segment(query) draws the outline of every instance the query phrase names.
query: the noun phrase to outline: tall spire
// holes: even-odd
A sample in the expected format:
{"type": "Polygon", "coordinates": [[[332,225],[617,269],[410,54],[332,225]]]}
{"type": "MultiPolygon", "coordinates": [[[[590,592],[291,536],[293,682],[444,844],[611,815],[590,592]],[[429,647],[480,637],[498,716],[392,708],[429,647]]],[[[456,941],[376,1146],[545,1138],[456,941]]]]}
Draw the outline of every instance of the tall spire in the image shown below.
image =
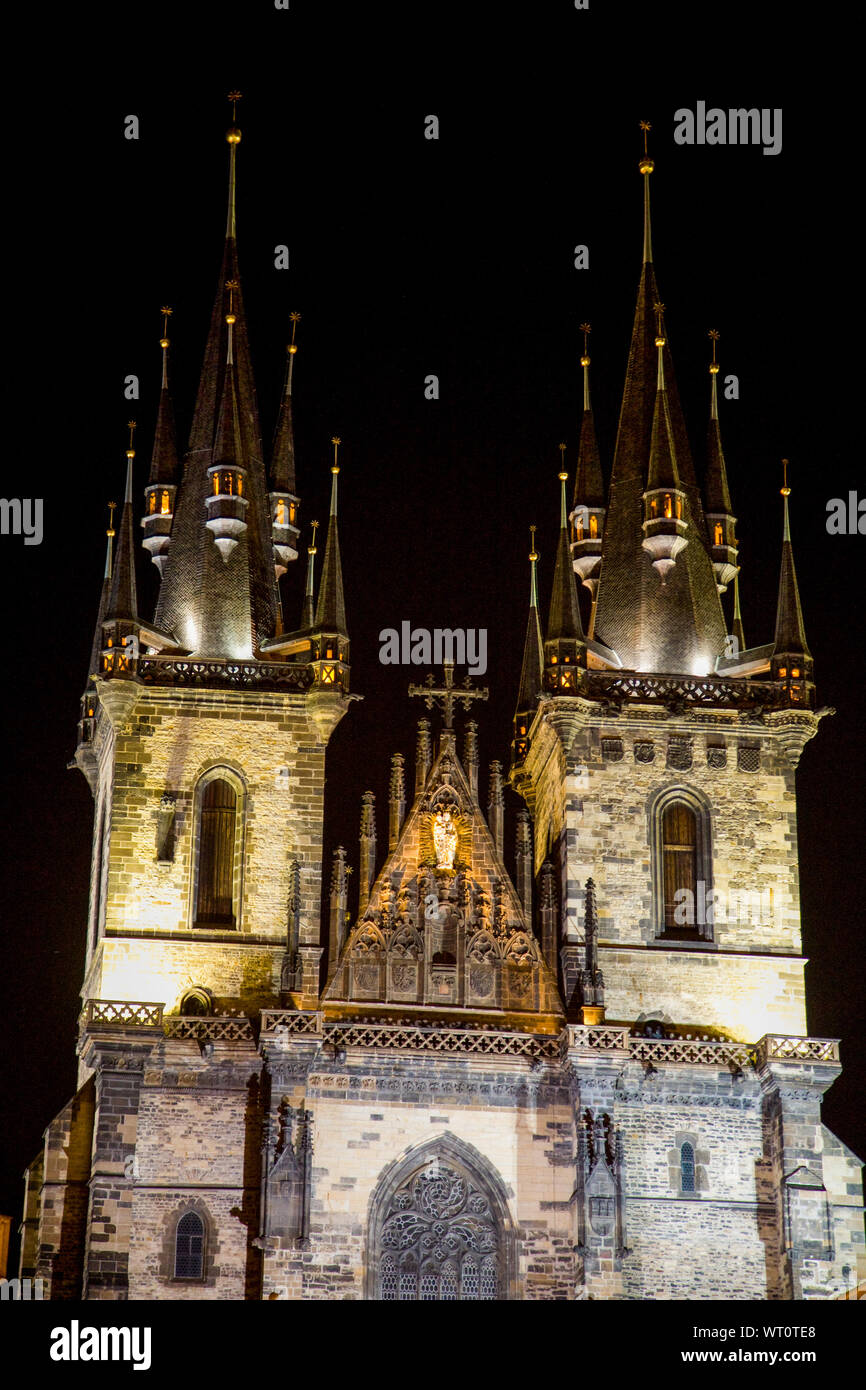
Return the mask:
{"type": "Polygon", "coordinates": [[[275,434],[271,460],[269,501],[271,513],[275,573],[277,581],[286,571],[289,563],[298,557],[297,545],[299,530],[296,524],[299,500],[296,494],[292,391],[293,367],[297,351],[296,332],[301,315],[292,311],[290,318],[292,325],[291,341],[287,346],[287,364],[285,384],[275,434]]]}
{"type": "Polygon", "coordinates": [[[331,468],[332,482],[329,523],[323,567],[321,576],[315,624],[319,630],[346,635],[346,619],[337,521],[338,477],[340,470],[338,451],[341,441],[338,436],[331,439],[334,447],[334,461],[331,468]]]}
{"type": "Polygon", "coordinates": [[[574,494],[574,504],[571,516],[573,541],[571,546],[574,569],[592,597],[592,606],[589,631],[591,637],[594,631],[595,603],[601,564],[602,540],[606,510],[604,486],[590,396],[588,338],[592,328],[588,322],[580,325],[584,338],[583,352],[580,360],[583,373],[583,409],[574,494]]]}
{"type": "Polygon", "coordinates": [[[135,453],[133,442],[136,425],[133,420],[128,425],[130,432],[129,446],[126,452],[126,481],[124,499],[118,531],[117,553],[112,568],[111,584],[105,611],[105,622],[121,621],[138,622],[137,593],[134,560],[135,555],[132,491],[132,476],[135,453]]]}
{"type": "Polygon", "coordinates": [[[90,688],[94,676],[100,673],[100,653],[102,646],[102,626],[105,618],[111,587],[113,564],[113,542],[116,534],[114,526],[114,514],[117,504],[109,501],[109,524],[106,530],[106,556],[102,583],[88,671],[87,684],[90,688]]]}
{"type": "Polygon", "coordinates": [[[661,299],[656,281],[650,235],[648,181],[655,164],[645,149],[639,164],[644,187],[643,259],[608,497],[593,637],[613,649],[625,669],[663,673],[703,674],[712,670],[725,645],[726,627],[709,553],[705,518],[678,393],[668,333],[658,334],[655,306],[661,299]],[[662,462],[662,452],[675,458],[682,503],[683,538],[690,542],[663,585],[644,544],[646,515],[643,495],[648,491],[650,456],[654,450],[656,466],[662,462]],[[663,401],[659,401],[659,373],[663,381],[663,401]],[[659,353],[655,339],[661,335],[665,340],[659,353]]]}
{"type": "Polygon", "coordinates": [[[242,659],[254,657],[275,630],[277,621],[273,542],[257,405],[238,262],[235,209],[239,131],[234,124],[238,93],[232,93],[233,123],[227,134],[229,149],[229,189],[226,239],[182,478],[177,491],[171,537],[156,614],[157,626],[173,633],[181,647],[201,657],[242,659]],[[216,510],[207,500],[215,497],[213,469],[217,439],[222,452],[228,438],[236,435],[231,444],[237,466],[245,471],[242,497],[249,504],[242,518],[239,507],[228,508],[246,528],[216,539],[238,542],[234,546],[214,544],[213,528],[205,524],[225,509],[222,500],[216,510]],[[233,403],[237,429],[231,422],[233,403]]]}
{"type": "Polygon", "coordinates": [[[711,385],[710,416],[707,437],[707,458],[704,485],[705,514],[710,536],[710,551],[719,592],[723,592],[736,574],[738,553],[735,531],[736,519],[733,514],[719,426],[717,385],[719,366],[716,357],[716,345],[720,336],[717,330],[709,330],[712,346],[712,360],[709,366],[711,385]]]}
{"type": "Polygon", "coordinates": [[[514,720],[514,740],[512,746],[512,762],[517,763],[524,759],[528,750],[528,730],[534,716],[538,695],[542,689],[543,647],[538,602],[536,569],[538,558],[535,541],[536,525],[531,525],[530,530],[531,535],[530,564],[530,584],[529,607],[517,704],[514,720]]]}
{"type": "Polygon", "coordinates": [[[787,479],[788,459],[783,461],[783,486],[780,491],[783,498],[783,539],[774,647],[771,662],[771,670],[774,678],[786,681],[792,687],[792,698],[796,698],[798,683],[811,680],[813,663],[806,638],[791,540],[788,499],[791,491],[787,479]]]}
{"type": "Polygon", "coordinates": [[[169,547],[174,513],[174,502],[179,471],[174,413],[168,378],[168,320],[173,311],[165,305],[160,311],[163,318],[163,331],[160,340],[162,355],[162,375],[157,418],[148,484],[145,489],[145,513],[141,523],[144,533],[142,544],[162,576],[169,547]]]}
{"type": "Polygon", "coordinates": [[[311,524],[311,541],[307,551],[308,558],[307,565],[304,603],[301,624],[301,630],[308,630],[312,628],[315,622],[316,608],[314,590],[314,573],[315,557],[317,553],[316,540],[316,532],[319,525],[319,521],[313,520],[311,524]]]}
{"type": "Polygon", "coordinates": [[[734,575],[734,597],[733,604],[732,635],[737,639],[738,653],[746,650],[746,644],[740,606],[739,583],[739,571],[734,575]]]}
{"type": "Polygon", "coordinates": [[[561,457],[559,476],[560,484],[560,530],[555,562],[550,606],[544,652],[545,684],[563,694],[576,689],[575,667],[585,662],[585,647],[574,571],[570,550],[566,501],[566,484],[568,476],[564,466],[565,444],[559,446],[561,457]]]}

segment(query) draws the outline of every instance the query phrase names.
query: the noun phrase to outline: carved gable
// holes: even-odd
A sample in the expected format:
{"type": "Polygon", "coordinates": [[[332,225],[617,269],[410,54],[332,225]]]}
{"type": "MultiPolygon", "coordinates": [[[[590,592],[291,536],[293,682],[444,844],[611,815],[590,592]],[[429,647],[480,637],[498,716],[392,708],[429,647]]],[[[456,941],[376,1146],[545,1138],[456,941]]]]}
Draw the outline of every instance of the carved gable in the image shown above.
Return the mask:
{"type": "Polygon", "coordinates": [[[382,1005],[470,1011],[562,1016],[558,992],[517,893],[509,877],[455,751],[453,736],[447,730],[422,792],[405,821],[396,844],[373,885],[363,916],[351,929],[324,1000],[326,1005],[382,1005]]]}

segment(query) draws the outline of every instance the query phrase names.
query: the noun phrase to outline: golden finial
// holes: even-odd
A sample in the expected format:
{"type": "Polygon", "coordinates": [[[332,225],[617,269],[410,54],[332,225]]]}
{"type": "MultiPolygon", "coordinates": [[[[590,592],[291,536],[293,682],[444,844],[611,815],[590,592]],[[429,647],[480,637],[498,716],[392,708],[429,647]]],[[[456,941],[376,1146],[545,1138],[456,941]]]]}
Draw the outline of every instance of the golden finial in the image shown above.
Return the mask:
{"type": "Polygon", "coordinates": [[[538,559],[538,554],[536,550],[535,538],[537,527],[533,524],[530,525],[531,539],[531,551],[529,556],[530,562],[536,562],[538,559]]]}
{"type": "Polygon", "coordinates": [[[338,459],[338,448],[342,441],[341,441],[340,437],[332,437],[331,441],[334,446],[334,462],[331,469],[332,474],[338,474],[340,470],[338,459]]]}
{"type": "Polygon", "coordinates": [[[560,453],[560,471],[558,475],[560,481],[567,480],[568,475],[564,463],[564,457],[567,445],[564,443],[560,443],[558,446],[560,453]]]}
{"type": "Polygon", "coordinates": [[[642,120],[639,124],[643,132],[644,148],[644,152],[639,164],[640,172],[644,175],[650,174],[654,169],[654,162],[648,154],[647,138],[648,134],[652,127],[650,122],[642,120]]]}
{"type": "Polygon", "coordinates": [[[582,367],[586,367],[590,365],[590,358],[588,354],[588,337],[591,331],[591,325],[588,323],[582,323],[579,330],[583,333],[584,341],[584,350],[580,362],[582,367]]]}
{"type": "Polygon", "coordinates": [[[241,132],[236,126],[236,105],[242,96],[241,92],[235,90],[228,93],[228,99],[232,104],[232,126],[228,131],[226,137],[227,141],[234,146],[241,142],[241,132]]]}
{"type": "Polygon", "coordinates": [[[664,347],[666,340],[664,334],[663,316],[665,305],[660,302],[655,302],[654,307],[656,312],[657,324],[657,334],[655,340],[655,346],[658,348],[664,347]]]}
{"type": "Polygon", "coordinates": [[[228,280],[225,285],[229,292],[229,311],[226,317],[226,323],[230,325],[236,323],[236,316],[233,311],[233,292],[239,288],[239,282],[235,280],[228,280]]]}
{"type": "Polygon", "coordinates": [[[716,360],[716,344],[721,336],[717,330],[709,330],[708,335],[712,342],[712,350],[713,354],[712,361],[709,368],[711,374],[715,376],[719,371],[719,366],[716,360]]]}
{"type": "Polygon", "coordinates": [[[127,458],[135,458],[135,451],[133,446],[134,434],[136,427],[136,422],[133,420],[128,421],[128,426],[130,433],[129,447],[126,453],[127,458]]]}
{"type": "Polygon", "coordinates": [[[167,333],[168,318],[172,315],[173,311],[171,307],[163,306],[160,311],[163,316],[164,321],[163,328],[163,335],[160,341],[160,345],[164,350],[168,348],[169,344],[167,333]]]}
{"type": "Polygon", "coordinates": [[[314,555],[317,553],[316,546],[316,532],[319,526],[319,522],[316,520],[311,521],[312,534],[311,543],[308,549],[308,555],[314,555]]]}
{"type": "Polygon", "coordinates": [[[110,511],[109,526],[106,532],[107,537],[110,539],[114,538],[115,532],[113,521],[114,512],[117,505],[114,501],[108,503],[109,513],[110,511]]]}
{"type": "Polygon", "coordinates": [[[789,465],[789,459],[782,459],[783,469],[783,486],[780,491],[782,496],[786,498],[790,495],[792,489],[788,486],[787,479],[787,469],[789,465]]]}
{"type": "Polygon", "coordinates": [[[288,346],[288,352],[294,355],[297,351],[297,347],[295,344],[296,326],[301,317],[300,313],[296,312],[291,312],[290,317],[292,325],[292,337],[291,342],[288,346]]]}

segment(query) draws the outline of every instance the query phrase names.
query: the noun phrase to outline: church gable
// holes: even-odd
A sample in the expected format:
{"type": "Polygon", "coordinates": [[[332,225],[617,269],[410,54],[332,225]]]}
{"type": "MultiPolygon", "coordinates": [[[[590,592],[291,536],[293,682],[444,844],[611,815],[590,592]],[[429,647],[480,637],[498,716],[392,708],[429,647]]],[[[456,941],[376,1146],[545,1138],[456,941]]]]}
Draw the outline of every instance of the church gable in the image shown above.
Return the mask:
{"type": "Polygon", "coordinates": [[[323,1001],[327,1004],[367,1006],[382,1004],[410,1011],[415,1007],[453,1012],[561,1015],[558,992],[517,893],[509,877],[455,751],[453,731],[444,730],[440,752],[395,844],[374,884],[363,915],[350,932],[323,1001]]]}

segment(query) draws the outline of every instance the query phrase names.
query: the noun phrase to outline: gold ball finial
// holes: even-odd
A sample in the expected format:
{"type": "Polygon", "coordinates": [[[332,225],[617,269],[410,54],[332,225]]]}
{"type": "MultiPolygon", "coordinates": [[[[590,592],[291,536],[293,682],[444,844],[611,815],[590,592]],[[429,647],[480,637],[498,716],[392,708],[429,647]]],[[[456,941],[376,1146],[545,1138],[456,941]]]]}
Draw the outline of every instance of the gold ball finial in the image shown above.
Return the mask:
{"type": "Polygon", "coordinates": [[[235,90],[228,93],[228,99],[232,104],[232,126],[227,132],[226,136],[227,142],[231,145],[236,145],[240,143],[241,139],[241,132],[236,125],[236,104],[241,99],[242,95],[240,91],[235,90]]]}
{"type": "Polygon", "coordinates": [[[792,489],[788,486],[787,479],[787,471],[789,464],[789,459],[782,459],[783,469],[783,486],[780,490],[781,495],[786,498],[790,495],[792,489]]]}
{"type": "Polygon", "coordinates": [[[334,436],[331,441],[334,446],[334,462],[332,465],[331,470],[332,474],[339,474],[340,468],[338,461],[338,449],[342,438],[334,436]]]}
{"type": "Polygon", "coordinates": [[[559,481],[566,481],[568,476],[567,472],[564,467],[564,457],[567,445],[565,443],[560,443],[558,447],[560,454],[560,470],[558,474],[559,481]]]}
{"type": "Polygon", "coordinates": [[[292,337],[291,342],[287,347],[288,353],[292,355],[296,354],[298,350],[295,341],[297,324],[301,318],[300,312],[291,312],[289,317],[292,324],[292,337]]]}
{"type": "Polygon", "coordinates": [[[588,337],[591,332],[591,326],[588,322],[584,322],[579,326],[584,338],[584,346],[583,353],[580,359],[580,363],[582,367],[589,367],[591,359],[588,354],[588,337]]]}
{"type": "Polygon", "coordinates": [[[639,124],[644,136],[644,152],[639,164],[639,169],[642,175],[647,175],[654,171],[654,160],[648,155],[647,140],[648,133],[652,127],[650,122],[641,120],[639,124]]]}
{"type": "Polygon", "coordinates": [[[535,544],[535,537],[537,528],[535,524],[530,524],[531,540],[531,550],[529,556],[530,562],[534,563],[539,559],[535,544]]]}
{"type": "Polygon", "coordinates": [[[716,360],[716,343],[719,341],[720,335],[718,331],[714,329],[708,331],[708,336],[712,342],[712,350],[713,354],[711,363],[709,369],[711,375],[717,375],[719,371],[719,365],[716,360]]]}
{"type": "Polygon", "coordinates": [[[134,434],[136,427],[136,421],[131,420],[126,423],[130,431],[130,439],[129,446],[126,452],[126,458],[135,458],[135,451],[133,447],[134,434]]]}
{"type": "Polygon", "coordinates": [[[112,501],[108,503],[110,515],[109,522],[109,526],[106,532],[106,536],[109,538],[113,538],[116,533],[113,524],[113,518],[117,503],[112,501]]]}
{"type": "Polygon", "coordinates": [[[163,306],[160,311],[164,319],[163,328],[163,334],[160,340],[160,345],[163,350],[169,348],[169,341],[167,333],[168,318],[172,315],[173,311],[171,307],[163,306]]]}

